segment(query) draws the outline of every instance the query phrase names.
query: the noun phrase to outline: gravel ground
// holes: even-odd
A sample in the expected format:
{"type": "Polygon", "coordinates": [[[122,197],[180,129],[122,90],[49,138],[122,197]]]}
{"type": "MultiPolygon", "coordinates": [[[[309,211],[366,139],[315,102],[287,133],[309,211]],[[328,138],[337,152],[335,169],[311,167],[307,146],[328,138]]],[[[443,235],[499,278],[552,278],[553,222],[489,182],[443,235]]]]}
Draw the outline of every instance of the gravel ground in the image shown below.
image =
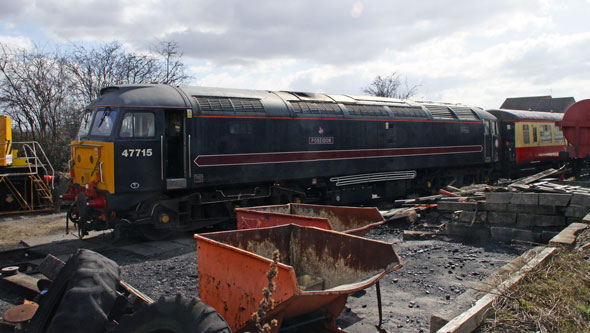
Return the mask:
{"type": "MultiPolygon", "coordinates": [[[[412,227],[404,223],[390,223],[373,229],[366,237],[384,242],[393,243],[402,260],[403,268],[388,274],[380,281],[383,309],[383,328],[390,332],[411,332],[428,331],[430,315],[442,306],[449,304],[468,288],[526,250],[499,244],[472,244],[459,242],[444,238],[428,240],[402,241],[403,230],[412,227]]],[[[197,295],[197,266],[194,246],[188,246],[177,253],[169,253],[147,261],[141,258],[118,252],[105,254],[121,264],[123,279],[151,297],[155,299],[163,295],[173,295],[177,293],[192,297],[197,295]]],[[[339,327],[349,332],[373,332],[378,321],[378,314],[375,287],[371,287],[349,299],[345,309],[338,321],[339,327]]]]}
{"type": "MultiPolygon", "coordinates": [[[[402,241],[398,226],[392,225],[374,229],[366,237],[373,239],[393,243],[401,258],[403,267],[398,270],[388,274],[380,281],[383,310],[383,320],[382,327],[389,332],[429,332],[430,315],[442,307],[450,303],[467,289],[519,255],[525,250],[497,244],[475,244],[463,243],[441,238],[437,239],[402,241]]],[[[375,287],[370,287],[362,297],[350,297],[347,303],[347,307],[339,319],[340,326],[348,332],[373,332],[379,320],[375,287]]]]}
{"type": "MultiPolygon", "coordinates": [[[[428,331],[430,314],[450,302],[472,285],[520,254],[525,250],[496,244],[472,244],[457,242],[442,238],[437,239],[402,241],[403,230],[413,228],[409,223],[391,222],[372,230],[366,237],[394,244],[402,260],[403,267],[385,276],[381,281],[381,289],[383,308],[383,328],[390,332],[411,332],[428,331]]],[[[124,280],[154,299],[167,295],[181,294],[190,297],[197,296],[197,268],[195,246],[195,242],[186,242],[185,246],[147,258],[119,249],[112,249],[102,253],[119,263],[124,280]]],[[[349,332],[374,332],[378,317],[375,287],[370,287],[365,291],[349,298],[346,307],[338,321],[339,327],[349,332]]],[[[0,290],[0,311],[4,311],[13,304],[22,303],[23,296],[8,290],[0,290]]],[[[188,234],[179,236],[185,239],[192,237],[188,234]]]]}

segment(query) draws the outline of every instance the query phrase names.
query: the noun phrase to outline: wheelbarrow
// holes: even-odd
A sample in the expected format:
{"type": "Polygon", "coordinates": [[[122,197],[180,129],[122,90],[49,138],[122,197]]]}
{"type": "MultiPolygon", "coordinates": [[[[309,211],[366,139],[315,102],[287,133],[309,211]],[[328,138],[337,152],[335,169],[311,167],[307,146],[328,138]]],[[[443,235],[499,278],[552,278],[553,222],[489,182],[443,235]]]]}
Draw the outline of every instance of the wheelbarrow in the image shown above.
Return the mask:
{"type": "Polygon", "coordinates": [[[258,308],[263,296],[263,288],[268,285],[267,276],[275,249],[281,253],[276,276],[274,281],[276,288],[272,296],[275,306],[265,317],[269,321],[276,318],[278,325],[277,330],[288,318],[315,318],[325,329],[336,330],[336,319],[343,309],[349,295],[373,285],[384,275],[401,267],[401,261],[393,245],[356,236],[317,228],[289,224],[281,226],[201,234],[195,234],[197,249],[199,298],[214,308],[225,318],[233,332],[255,330],[252,315],[258,308]]]}
{"type": "Polygon", "coordinates": [[[384,223],[385,221],[377,208],[348,207],[304,204],[291,204],[240,208],[235,208],[238,229],[245,229],[267,227],[288,224],[296,224],[302,226],[309,226],[329,230],[333,230],[361,236],[365,234],[376,226],[384,223]]]}

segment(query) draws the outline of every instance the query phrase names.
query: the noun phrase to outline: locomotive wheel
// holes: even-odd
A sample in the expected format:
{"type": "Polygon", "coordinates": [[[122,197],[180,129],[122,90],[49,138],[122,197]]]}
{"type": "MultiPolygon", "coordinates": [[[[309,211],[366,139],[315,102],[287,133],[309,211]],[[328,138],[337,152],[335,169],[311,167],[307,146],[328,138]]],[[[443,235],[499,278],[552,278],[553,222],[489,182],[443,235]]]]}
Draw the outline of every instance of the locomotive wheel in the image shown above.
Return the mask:
{"type": "Polygon", "coordinates": [[[197,298],[189,299],[178,294],[176,297],[162,297],[156,302],[142,308],[130,315],[126,315],[121,318],[119,326],[113,332],[135,332],[139,333],[154,332],[197,332],[204,333],[231,332],[227,323],[213,308],[207,305],[197,298]]]}
{"type": "Polygon", "coordinates": [[[82,249],[76,252],[67,262],[51,285],[48,291],[41,300],[38,309],[27,328],[27,332],[103,332],[108,321],[108,316],[117,298],[116,287],[119,282],[120,270],[118,265],[111,260],[93,251],[82,249]]]}
{"type": "Polygon", "coordinates": [[[80,216],[78,212],[78,209],[76,205],[72,204],[68,209],[67,214],[67,218],[74,223],[78,223],[80,220],[80,216]]]}

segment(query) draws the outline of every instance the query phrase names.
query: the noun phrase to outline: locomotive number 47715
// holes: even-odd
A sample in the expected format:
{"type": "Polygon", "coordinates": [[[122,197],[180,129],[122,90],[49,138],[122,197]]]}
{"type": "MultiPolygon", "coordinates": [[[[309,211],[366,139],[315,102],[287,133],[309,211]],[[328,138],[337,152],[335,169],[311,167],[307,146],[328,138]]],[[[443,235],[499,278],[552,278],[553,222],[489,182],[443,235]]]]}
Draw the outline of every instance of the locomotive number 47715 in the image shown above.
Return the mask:
{"type": "Polygon", "coordinates": [[[152,151],[151,147],[146,149],[124,149],[120,154],[124,157],[148,157],[152,156],[152,151]]]}

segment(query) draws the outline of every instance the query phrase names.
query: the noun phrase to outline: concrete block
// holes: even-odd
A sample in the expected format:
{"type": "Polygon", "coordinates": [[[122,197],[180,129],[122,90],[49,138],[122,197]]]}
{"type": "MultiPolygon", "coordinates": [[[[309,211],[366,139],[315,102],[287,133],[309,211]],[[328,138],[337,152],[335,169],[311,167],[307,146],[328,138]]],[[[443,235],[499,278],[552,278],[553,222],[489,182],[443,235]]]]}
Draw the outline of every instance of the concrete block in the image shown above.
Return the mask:
{"type": "Polygon", "coordinates": [[[497,225],[514,225],[516,221],[517,214],[512,212],[503,212],[489,211],[488,214],[487,220],[490,224],[497,225]]]}
{"type": "Polygon", "coordinates": [[[478,203],[476,202],[449,202],[439,201],[437,204],[437,209],[440,211],[455,211],[459,210],[468,211],[475,211],[478,207],[478,203]]]}
{"type": "Polygon", "coordinates": [[[590,207],[590,194],[576,193],[574,193],[571,198],[570,205],[576,205],[581,206],[590,207]]]}
{"type": "Polygon", "coordinates": [[[490,234],[493,239],[500,241],[507,242],[511,242],[511,241],[513,237],[513,228],[503,227],[490,227],[490,234]]]}
{"type": "Polygon", "coordinates": [[[534,227],[542,227],[561,226],[565,226],[566,221],[565,216],[536,215],[532,214],[518,214],[516,219],[517,227],[521,228],[534,227]]]}
{"type": "MultiPolygon", "coordinates": [[[[579,218],[580,222],[589,212],[590,214],[590,206],[584,206],[572,204],[571,204],[566,208],[565,212],[565,216],[570,217],[579,218]]],[[[572,199],[573,201],[573,196],[572,199]]]]}
{"type": "Polygon", "coordinates": [[[511,204],[516,205],[537,205],[539,204],[539,200],[538,195],[537,193],[514,193],[510,202],[511,204]]]}
{"type": "Polygon", "coordinates": [[[586,215],[582,220],[583,224],[584,223],[590,224],[590,213],[586,215]]]}
{"type": "Polygon", "coordinates": [[[539,193],[539,205],[542,206],[553,206],[564,207],[568,205],[572,196],[571,194],[567,194],[545,193],[539,193]]]}
{"type": "Polygon", "coordinates": [[[542,241],[541,233],[540,231],[536,231],[523,229],[516,229],[516,227],[513,231],[513,240],[518,240],[532,242],[537,243],[541,243],[542,241]]]}
{"type": "Polygon", "coordinates": [[[490,203],[486,202],[483,204],[483,208],[484,210],[493,211],[499,211],[504,212],[508,210],[509,203],[502,203],[504,204],[498,203],[490,203]]]}
{"type": "Polygon", "coordinates": [[[499,204],[506,204],[510,203],[512,198],[513,194],[512,192],[487,192],[485,193],[486,199],[486,203],[499,204]]]}
{"type": "Polygon", "coordinates": [[[559,246],[574,247],[576,242],[577,234],[581,232],[589,227],[586,223],[573,223],[563,230],[557,235],[550,240],[549,244],[552,246],[559,246]]]}
{"type": "Polygon", "coordinates": [[[489,240],[489,228],[478,225],[471,225],[463,223],[455,223],[451,222],[446,225],[445,231],[447,235],[460,238],[471,241],[485,240],[489,240]]]}
{"type": "Polygon", "coordinates": [[[519,204],[512,204],[508,206],[508,210],[514,212],[518,213],[522,213],[542,215],[557,215],[561,213],[560,209],[564,208],[553,206],[527,205],[519,204]]]}
{"type": "Polygon", "coordinates": [[[461,211],[459,215],[458,221],[465,223],[481,223],[486,221],[488,212],[484,211],[480,212],[470,211],[461,211]]]}

